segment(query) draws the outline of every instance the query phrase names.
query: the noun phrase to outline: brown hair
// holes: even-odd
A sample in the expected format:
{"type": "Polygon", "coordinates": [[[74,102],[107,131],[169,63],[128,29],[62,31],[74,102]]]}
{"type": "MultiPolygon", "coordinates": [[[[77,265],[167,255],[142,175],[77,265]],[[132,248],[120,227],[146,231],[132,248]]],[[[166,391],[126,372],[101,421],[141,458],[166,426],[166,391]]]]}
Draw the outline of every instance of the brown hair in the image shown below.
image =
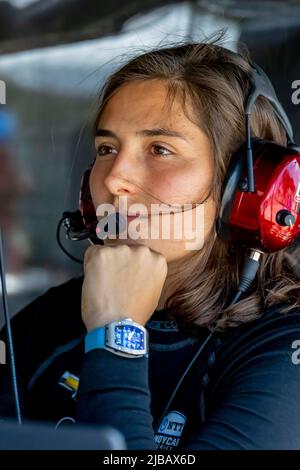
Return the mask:
{"type": "MultiPolygon", "coordinates": [[[[236,54],[213,42],[177,45],[148,52],[132,59],[108,79],[100,96],[100,103],[95,124],[95,129],[104,106],[120,86],[135,80],[157,79],[166,81],[170,96],[181,96],[184,107],[187,99],[193,103],[193,119],[209,138],[213,146],[215,163],[215,173],[212,188],[218,213],[220,202],[222,185],[231,155],[245,139],[244,101],[249,88],[249,81],[251,70],[246,52],[236,54]]],[[[258,318],[266,307],[282,302],[282,312],[286,313],[296,306],[300,306],[300,284],[293,266],[291,251],[297,249],[296,244],[291,248],[270,254],[263,254],[257,276],[246,296],[233,305],[228,307],[228,301],[238,286],[240,273],[245,257],[245,248],[231,245],[218,237],[214,226],[202,249],[183,263],[179,278],[174,277],[175,292],[168,298],[165,306],[171,310],[173,317],[186,325],[208,327],[212,330],[223,330],[258,318]]],[[[286,145],[285,131],[278,120],[270,103],[264,97],[259,97],[254,106],[251,125],[252,135],[286,145]]]]}

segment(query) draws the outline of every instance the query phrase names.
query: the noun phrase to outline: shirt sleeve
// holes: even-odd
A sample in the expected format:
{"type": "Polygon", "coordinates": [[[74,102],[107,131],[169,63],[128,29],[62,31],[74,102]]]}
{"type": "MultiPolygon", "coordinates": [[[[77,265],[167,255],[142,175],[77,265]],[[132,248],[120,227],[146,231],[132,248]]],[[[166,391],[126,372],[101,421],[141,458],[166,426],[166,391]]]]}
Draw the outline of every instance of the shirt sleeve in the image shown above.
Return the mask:
{"type": "Polygon", "coordinates": [[[145,449],[149,450],[155,449],[154,432],[152,424],[152,416],[150,410],[150,394],[148,380],[148,358],[127,358],[116,355],[104,349],[97,349],[89,352],[84,356],[80,378],[80,384],[77,396],[77,422],[101,425],[110,425],[122,433],[126,441],[128,449],[145,449]]]}
{"type": "Polygon", "coordinates": [[[264,334],[257,334],[250,340],[239,339],[240,343],[231,348],[231,354],[221,361],[215,375],[215,382],[208,393],[206,421],[188,437],[182,444],[183,448],[194,450],[225,450],[229,449],[252,450],[287,450],[300,449],[300,367],[295,360],[296,353],[292,346],[295,341],[300,339],[299,315],[297,321],[285,319],[286,327],[281,323],[275,328],[269,327],[264,334]]]}

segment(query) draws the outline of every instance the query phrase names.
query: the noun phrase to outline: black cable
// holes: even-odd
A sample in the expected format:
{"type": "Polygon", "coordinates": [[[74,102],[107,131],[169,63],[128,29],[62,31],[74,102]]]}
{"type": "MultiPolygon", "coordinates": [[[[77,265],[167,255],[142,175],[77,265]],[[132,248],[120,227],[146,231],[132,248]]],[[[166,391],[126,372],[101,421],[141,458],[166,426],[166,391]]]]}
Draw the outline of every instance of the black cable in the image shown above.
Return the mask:
{"type": "Polygon", "coordinates": [[[229,304],[228,306],[230,306],[236,303],[237,303],[237,302],[240,298],[243,292],[239,290],[237,290],[232,300],[229,304]]]}
{"type": "Polygon", "coordinates": [[[69,258],[78,263],[83,264],[83,261],[75,257],[67,251],[63,245],[62,244],[60,238],[60,232],[61,226],[63,223],[65,219],[65,217],[62,217],[58,223],[56,234],[56,239],[58,244],[61,249],[69,258]]]}
{"type": "Polygon", "coordinates": [[[259,262],[262,252],[259,250],[251,249],[249,254],[246,258],[241,274],[239,284],[237,290],[228,306],[235,304],[240,298],[242,294],[246,292],[255,278],[257,271],[259,267],[259,262]]]}
{"type": "MultiPolygon", "coordinates": [[[[239,285],[236,293],[233,298],[230,302],[228,306],[235,304],[239,299],[242,294],[248,289],[251,283],[254,279],[256,275],[259,265],[259,261],[261,253],[259,250],[251,249],[250,254],[246,259],[242,272],[239,285]]],[[[213,337],[213,333],[210,332],[188,365],[176,386],[167,404],[164,409],[163,413],[158,421],[158,427],[159,427],[169,408],[179,388],[196,360],[213,337]]]]}
{"type": "Polygon", "coordinates": [[[192,366],[195,362],[198,357],[212,338],[214,334],[210,333],[209,334],[196,353],[185,370],[175,388],[168,402],[163,411],[159,420],[158,421],[158,425],[159,427],[162,421],[162,420],[165,416],[178,390],[185,378],[192,366]]]}
{"type": "Polygon", "coordinates": [[[22,417],[20,404],[18,387],[16,369],[15,363],[14,348],[11,327],[10,315],[9,315],[7,295],[5,276],[3,246],[2,231],[0,227],[0,270],[1,276],[2,296],[4,312],[4,316],[6,327],[6,332],[10,362],[10,368],[14,401],[15,404],[16,416],[18,424],[22,424],[22,417]]]}
{"type": "Polygon", "coordinates": [[[250,119],[251,115],[250,114],[246,114],[246,137],[247,147],[246,151],[247,165],[248,183],[248,187],[247,191],[250,192],[254,193],[255,191],[254,186],[254,182],[253,161],[253,152],[251,138],[251,124],[250,119]]]}

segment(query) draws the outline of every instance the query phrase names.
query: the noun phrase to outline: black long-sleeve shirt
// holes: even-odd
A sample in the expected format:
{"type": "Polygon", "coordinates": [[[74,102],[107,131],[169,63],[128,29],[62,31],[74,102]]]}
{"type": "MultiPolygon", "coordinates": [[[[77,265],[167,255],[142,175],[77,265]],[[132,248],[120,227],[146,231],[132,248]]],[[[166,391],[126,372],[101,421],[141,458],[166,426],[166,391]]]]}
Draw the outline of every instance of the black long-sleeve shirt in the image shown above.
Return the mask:
{"type": "MultiPolygon", "coordinates": [[[[282,305],[267,310],[259,319],[235,329],[204,344],[209,333],[206,328],[199,329],[196,335],[181,327],[164,311],[156,311],[147,324],[150,341],[149,358],[129,359],[115,355],[105,350],[94,350],[84,354],[84,337],[86,333],[80,312],[82,277],[78,277],[50,290],[23,309],[13,320],[16,359],[23,411],[27,419],[51,421],[58,423],[68,421],[101,425],[109,424],[123,433],[129,449],[191,449],[195,450],[230,449],[300,449],[300,352],[298,347],[300,338],[300,310],[296,309],[286,315],[281,313],[282,305]],[[67,372],[80,379],[78,393],[63,384],[61,378],[67,372]],[[190,368],[167,410],[166,406],[179,381],[201,347],[201,352],[190,368]]],[[[10,417],[14,413],[8,365],[0,365],[0,418],[10,417]]]]}

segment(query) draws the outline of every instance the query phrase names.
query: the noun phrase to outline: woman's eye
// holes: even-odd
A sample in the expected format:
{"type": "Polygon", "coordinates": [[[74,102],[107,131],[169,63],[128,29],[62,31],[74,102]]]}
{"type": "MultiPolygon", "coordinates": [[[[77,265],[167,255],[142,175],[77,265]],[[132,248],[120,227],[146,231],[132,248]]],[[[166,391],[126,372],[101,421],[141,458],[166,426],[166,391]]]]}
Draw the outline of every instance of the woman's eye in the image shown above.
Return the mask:
{"type": "Polygon", "coordinates": [[[155,145],[152,147],[154,154],[164,156],[168,156],[172,154],[173,153],[164,147],[156,145],[155,145]]]}
{"type": "Polygon", "coordinates": [[[113,151],[117,152],[116,149],[113,148],[109,146],[105,145],[100,145],[97,149],[97,155],[99,156],[103,156],[108,155],[113,153],[113,151]]]}

